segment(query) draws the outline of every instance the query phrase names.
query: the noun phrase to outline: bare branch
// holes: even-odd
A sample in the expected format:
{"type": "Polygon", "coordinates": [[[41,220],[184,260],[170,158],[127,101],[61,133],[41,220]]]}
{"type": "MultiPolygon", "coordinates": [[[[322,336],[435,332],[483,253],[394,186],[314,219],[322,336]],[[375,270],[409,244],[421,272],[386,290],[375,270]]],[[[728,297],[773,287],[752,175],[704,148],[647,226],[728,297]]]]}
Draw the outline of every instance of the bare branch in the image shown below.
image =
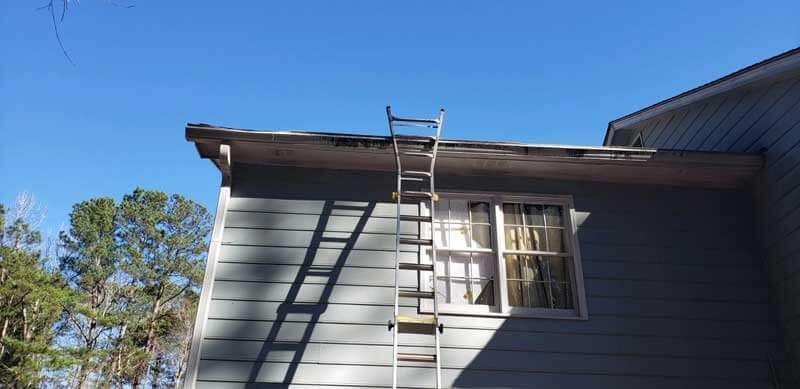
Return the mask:
{"type": "MultiPolygon", "coordinates": [[[[54,0],[49,0],[48,8],[50,12],[55,35],[64,56],[65,56],[69,63],[75,66],[75,64],[69,55],[62,41],[59,30],[57,20],[56,20],[54,0]]],[[[63,0],[65,5],[62,10],[62,21],[65,11],[66,13],[66,6],[67,0],[63,0]]]]}

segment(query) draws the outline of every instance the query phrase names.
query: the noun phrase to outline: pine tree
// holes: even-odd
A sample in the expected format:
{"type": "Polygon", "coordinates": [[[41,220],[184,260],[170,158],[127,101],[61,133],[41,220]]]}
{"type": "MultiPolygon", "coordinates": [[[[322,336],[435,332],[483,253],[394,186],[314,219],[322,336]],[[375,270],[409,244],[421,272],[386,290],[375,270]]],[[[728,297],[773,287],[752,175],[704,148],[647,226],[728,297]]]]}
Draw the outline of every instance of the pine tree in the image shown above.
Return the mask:
{"type": "Polygon", "coordinates": [[[119,267],[120,257],[115,232],[116,204],[112,198],[95,198],[74,205],[70,217],[70,230],[60,234],[62,253],[59,258],[61,272],[68,280],[70,285],[80,297],[76,302],[65,311],[76,346],[73,351],[80,361],[76,378],[78,387],[83,387],[100,366],[104,366],[111,362],[114,332],[119,331],[118,326],[122,319],[121,292],[124,287],[118,282],[120,277],[119,267]]]}
{"type": "Polygon", "coordinates": [[[47,372],[60,369],[72,363],[71,358],[53,345],[63,307],[70,304],[73,297],[62,278],[56,273],[47,271],[44,267],[40,248],[42,237],[29,222],[24,202],[18,202],[14,215],[7,224],[5,208],[0,205],[0,384],[16,387],[37,387],[47,372]]]}
{"type": "Polygon", "coordinates": [[[170,339],[174,339],[176,334],[191,331],[191,326],[181,325],[179,317],[186,316],[184,302],[199,287],[202,277],[204,254],[207,248],[206,238],[210,230],[211,218],[204,207],[179,195],[169,196],[162,192],[137,189],[125,196],[120,204],[118,218],[118,234],[124,254],[123,268],[139,289],[134,305],[142,312],[141,319],[129,327],[131,336],[138,341],[148,360],[138,366],[132,384],[136,386],[148,379],[153,388],[159,385],[167,374],[164,362],[171,349],[170,339]]]}

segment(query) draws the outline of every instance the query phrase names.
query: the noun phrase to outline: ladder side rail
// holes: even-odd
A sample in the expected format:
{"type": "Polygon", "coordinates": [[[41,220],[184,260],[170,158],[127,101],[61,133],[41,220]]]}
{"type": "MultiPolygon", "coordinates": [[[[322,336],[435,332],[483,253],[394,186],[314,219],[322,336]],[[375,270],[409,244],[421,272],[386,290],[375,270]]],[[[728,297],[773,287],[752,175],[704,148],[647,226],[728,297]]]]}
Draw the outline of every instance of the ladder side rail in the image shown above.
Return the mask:
{"type": "Polygon", "coordinates": [[[401,205],[402,201],[401,195],[402,191],[402,167],[400,157],[400,153],[393,124],[393,116],[391,112],[391,107],[387,105],[386,109],[390,134],[392,138],[393,148],[395,156],[395,163],[397,172],[396,185],[396,222],[395,245],[395,263],[394,286],[394,297],[393,318],[394,326],[392,327],[393,335],[392,381],[392,388],[397,389],[398,351],[399,323],[396,321],[399,314],[399,272],[400,250],[401,205]]]}
{"type": "MultiPolygon", "coordinates": [[[[440,109],[439,116],[437,120],[436,133],[432,151],[432,156],[430,166],[430,193],[434,195],[430,201],[431,231],[431,259],[433,267],[432,275],[433,279],[433,306],[434,316],[438,325],[442,325],[439,321],[437,281],[436,263],[437,257],[437,249],[436,240],[434,235],[435,225],[435,202],[436,198],[435,183],[435,167],[444,114],[444,109],[440,109]]],[[[436,388],[438,389],[442,388],[441,381],[440,335],[440,330],[434,328],[436,362],[435,370],[436,388]]]]}

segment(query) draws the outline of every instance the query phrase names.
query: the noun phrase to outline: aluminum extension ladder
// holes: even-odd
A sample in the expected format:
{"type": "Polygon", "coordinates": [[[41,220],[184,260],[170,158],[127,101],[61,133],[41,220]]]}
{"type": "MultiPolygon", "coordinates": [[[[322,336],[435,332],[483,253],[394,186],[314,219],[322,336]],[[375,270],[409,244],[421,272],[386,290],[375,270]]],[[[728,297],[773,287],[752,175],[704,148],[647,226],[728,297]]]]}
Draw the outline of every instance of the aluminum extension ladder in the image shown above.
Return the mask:
{"type": "MultiPolygon", "coordinates": [[[[445,329],[439,318],[438,304],[436,297],[436,244],[433,238],[434,203],[439,199],[435,189],[434,170],[444,114],[443,108],[436,119],[400,118],[392,114],[391,107],[387,106],[386,110],[389,128],[392,140],[397,173],[396,190],[391,196],[396,203],[396,219],[394,301],[393,319],[388,322],[389,330],[393,332],[392,388],[397,389],[398,373],[398,361],[425,363],[435,364],[435,388],[441,389],[440,333],[445,329]],[[398,339],[401,333],[428,334],[434,336],[435,354],[408,353],[399,352],[398,339]],[[432,300],[433,316],[402,316],[399,311],[399,301],[400,297],[432,300]],[[432,291],[424,291],[419,288],[412,290],[399,287],[400,271],[417,271],[420,288],[423,280],[422,272],[432,272],[432,291]],[[400,245],[416,245],[421,248],[430,247],[430,264],[401,262],[400,253],[400,245]],[[401,221],[417,222],[419,227],[426,223],[430,226],[431,239],[401,237],[401,221]],[[415,203],[427,202],[429,213],[423,217],[421,212],[414,215],[403,214],[401,204],[410,202],[415,203]],[[395,127],[420,127],[434,133],[432,135],[401,135],[396,132],[395,127]],[[421,170],[404,169],[404,164],[416,166],[424,166],[421,170]],[[404,190],[405,182],[416,190],[404,190]]],[[[419,228],[420,233],[424,230],[419,228]]]]}

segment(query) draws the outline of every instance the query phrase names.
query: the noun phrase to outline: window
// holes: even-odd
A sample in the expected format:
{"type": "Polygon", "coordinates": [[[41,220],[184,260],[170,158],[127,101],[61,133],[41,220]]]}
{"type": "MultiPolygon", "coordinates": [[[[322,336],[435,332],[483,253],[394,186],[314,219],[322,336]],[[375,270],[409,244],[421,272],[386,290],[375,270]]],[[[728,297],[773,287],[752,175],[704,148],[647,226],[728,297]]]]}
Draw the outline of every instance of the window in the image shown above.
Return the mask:
{"type": "MultiPolygon", "coordinates": [[[[440,194],[440,199],[435,205],[434,224],[432,234],[436,244],[437,299],[442,313],[489,314],[576,318],[586,318],[585,302],[577,243],[573,226],[571,198],[561,196],[527,197],[472,194],[440,194]]],[[[433,284],[432,273],[422,280],[424,289],[431,290],[433,284]]],[[[427,249],[422,256],[424,261],[431,264],[432,253],[427,249]]],[[[432,302],[423,299],[422,310],[432,310],[432,302]]],[[[430,228],[423,224],[422,237],[431,237],[430,228]]],[[[422,214],[429,214],[423,205],[422,214]]]]}
{"type": "Polygon", "coordinates": [[[505,264],[508,298],[508,305],[516,307],[572,309],[574,304],[572,297],[569,272],[570,259],[564,244],[564,211],[562,205],[557,205],[504,202],[502,205],[504,221],[505,250],[503,256],[505,264]]]}
{"type": "Polygon", "coordinates": [[[449,304],[471,304],[491,306],[495,304],[494,297],[494,280],[495,276],[491,228],[490,203],[486,201],[473,201],[465,199],[454,199],[442,198],[436,204],[435,214],[434,237],[438,248],[436,265],[438,280],[437,288],[441,302],[449,304]]]}
{"type": "Polygon", "coordinates": [[[631,143],[630,146],[631,147],[635,147],[642,148],[643,146],[643,137],[641,132],[639,132],[631,143]]]}

